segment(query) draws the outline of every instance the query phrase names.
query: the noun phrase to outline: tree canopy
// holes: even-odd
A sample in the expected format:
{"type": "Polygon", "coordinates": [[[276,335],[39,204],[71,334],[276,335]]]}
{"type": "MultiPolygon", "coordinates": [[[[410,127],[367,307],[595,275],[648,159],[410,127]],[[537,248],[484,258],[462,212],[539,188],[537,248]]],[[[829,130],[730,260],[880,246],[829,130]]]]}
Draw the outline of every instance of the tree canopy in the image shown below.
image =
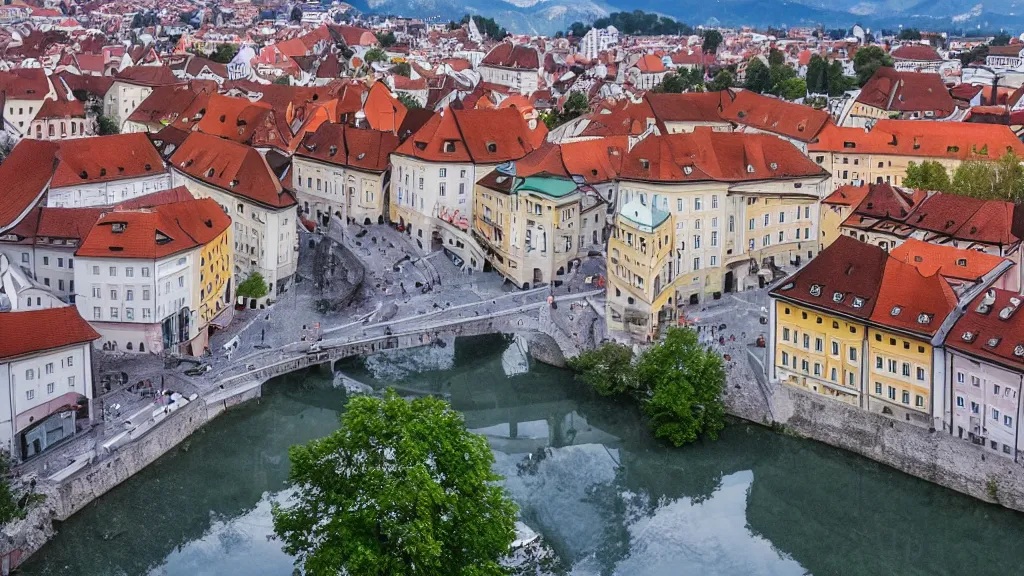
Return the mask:
{"type": "Polygon", "coordinates": [[[254,271],[242,282],[238,286],[236,292],[237,296],[256,299],[264,297],[268,294],[268,288],[264,277],[258,272],[254,271]]]}
{"type": "Polygon", "coordinates": [[[694,91],[701,91],[703,88],[703,75],[700,69],[694,68],[689,70],[683,69],[667,73],[660,84],[654,88],[654,92],[679,93],[694,91]]]}
{"type": "Polygon", "coordinates": [[[895,64],[891,56],[884,51],[881,47],[872,45],[859,49],[854,58],[854,68],[857,80],[859,86],[864,86],[879,68],[884,67],[891,67],[895,64]]]}
{"type": "Polygon", "coordinates": [[[1010,35],[1004,32],[998,33],[989,44],[991,46],[1004,46],[1008,45],[1011,39],[1010,35]]]}
{"type": "Polygon", "coordinates": [[[613,12],[609,16],[600,18],[594,21],[592,26],[586,25],[580,22],[573,22],[568,29],[569,34],[577,38],[584,36],[591,27],[598,28],[605,28],[612,24],[620,33],[632,35],[693,35],[693,30],[689,25],[671,18],[653,13],[647,13],[641,10],[635,10],[631,12],[613,12]]]}
{"type": "Polygon", "coordinates": [[[422,108],[423,107],[421,103],[413,97],[407,93],[401,92],[396,93],[396,98],[408,109],[422,108]]]}
{"type": "Polygon", "coordinates": [[[638,403],[646,416],[653,434],[677,446],[692,442],[703,436],[715,439],[724,426],[725,408],[721,397],[725,381],[725,372],[720,356],[700,345],[695,331],[687,328],[669,328],[665,338],[635,358],[630,347],[619,344],[606,344],[596,350],[588,351],[571,360],[569,366],[577,372],[577,378],[591,386],[601,395],[629,397],[638,403]]]}
{"type": "Polygon", "coordinates": [[[392,73],[403,76],[408,78],[411,77],[411,67],[409,63],[405,62],[399,62],[392,67],[391,70],[392,73]]]}
{"type": "MultiPolygon", "coordinates": [[[[506,37],[508,33],[506,29],[497,24],[493,18],[488,18],[477,15],[472,16],[472,17],[481,33],[494,40],[500,40],[506,37]]],[[[461,24],[465,25],[469,23],[470,16],[467,14],[461,19],[461,24]]]]}
{"type": "Polygon", "coordinates": [[[919,164],[910,162],[903,182],[904,186],[926,190],[935,190],[987,200],[1000,200],[1014,202],[1024,202],[1024,169],[1021,165],[1021,158],[1010,151],[994,162],[974,159],[965,161],[958,166],[951,179],[945,167],[935,161],[925,161],[919,164]]]}
{"type": "Polygon", "coordinates": [[[746,68],[744,88],[759,93],[769,93],[789,99],[801,98],[806,95],[806,83],[796,77],[796,71],[791,67],[785,64],[783,54],[776,50],[774,54],[769,56],[769,60],[774,62],[767,66],[761,58],[755,57],[750,60],[746,68]],[[802,85],[804,91],[797,93],[802,85]]]}
{"type": "Polygon", "coordinates": [[[733,74],[725,69],[721,69],[707,85],[708,91],[719,91],[724,90],[733,86],[735,81],[733,74]]]}
{"type": "Polygon", "coordinates": [[[907,28],[901,30],[897,37],[898,40],[921,40],[922,36],[919,30],[915,28],[907,28]]]}
{"type": "Polygon", "coordinates": [[[234,58],[238,51],[238,45],[223,43],[217,45],[214,51],[210,56],[210,59],[217,63],[227,64],[234,58]]]}
{"type": "Polygon", "coordinates": [[[561,110],[557,112],[550,112],[541,117],[549,129],[556,127],[585,114],[590,111],[589,103],[586,95],[582,92],[577,91],[571,93],[562,105],[561,110]]]}
{"type": "Polygon", "coordinates": [[[97,129],[98,135],[103,135],[120,134],[120,128],[116,120],[109,116],[104,115],[97,118],[97,129]]]}
{"type": "Polygon", "coordinates": [[[716,53],[718,48],[723,41],[723,37],[719,31],[712,29],[704,31],[703,35],[702,46],[703,53],[708,54],[712,54],[716,53]]]}
{"type": "Polygon", "coordinates": [[[368,64],[376,62],[383,62],[387,61],[387,55],[382,49],[378,48],[372,48],[367,50],[362,59],[368,64]]]}
{"type": "Polygon", "coordinates": [[[376,34],[377,41],[379,42],[382,47],[387,48],[392,46],[397,42],[395,35],[391,30],[386,32],[380,32],[376,34]]]}
{"type": "Polygon", "coordinates": [[[406,401],[389,389],[384,398],[358,397],[349,400],[338,430],[328,436],[290,449],[290,480],[297,490],[293,503],[273,506],[274,532],[283,540],[285,552],[296,556],[296,563],[305,574],[363,576],[418,574],[429,576],[498,576],[506,573],[500,563],[514,539],[517,508],[498,483],[502,479],[492,471],[494,458],[486,439],[466,430],[462,416],[441,399],[429,397],[406,401]]]}

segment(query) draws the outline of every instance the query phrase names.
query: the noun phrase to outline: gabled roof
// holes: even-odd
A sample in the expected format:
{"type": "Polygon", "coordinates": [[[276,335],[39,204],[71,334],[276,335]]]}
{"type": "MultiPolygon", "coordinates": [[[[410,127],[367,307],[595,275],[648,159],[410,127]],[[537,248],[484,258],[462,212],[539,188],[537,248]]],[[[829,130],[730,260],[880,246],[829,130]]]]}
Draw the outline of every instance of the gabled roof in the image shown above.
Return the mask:
{"type": "Polygon", "coordinates": [[[41,199],[47,188],[57,163],[58,144],[46,141],[23,139],[13,149],[8,157],[0,166],[0,182],[4,182],[4,189],[0,196],[0,232],[17,224],[41,199]]]}
{"type": "Polygon", "coordinates": [[[955,111],[956,106],[940,75],[932,73],[900,72],[888,67],[880,67],[862,88],[855,101],[883,110],[902,112],[932,112],[938,118],[947,117],[955,111]]]}
{"type": "Polygon", "coordinates": [[[216,93],[216,86],[211,82],[192,82],[155,87],[148,97],[144,99],[128,118],[129,121],[147,124],[152,123],[161,123],[167,125],[179,119],[180,115],[191,108],[203,108],[212,93],[216,93]],[[198,105],[194,106],[198,99],[198,105]]]}
{"type": "Polygon", "coordinates": [[[273,208],[281,208],[295,205],[295,199],[284,190],[262,155],[249,146],[200,132],[192,132],[171,156],[169,163],[175,169],[194,178],[233,194],[273,208]]]}
{"type": "Polygon", "coordinates": [[[868,185],[857,186],[849,185],[843,185],[838,188],[826,198],[822,200],[822,204],[854,207],[858,206],[867,195],[869,190],[868,185]]]}
{"type": "Polygon", "coordinates": [[[58,157],[60,161],[54,174],[50,187],[78,186],[82,184],[113,181],[165,173],[165,168],[161,157],[145,133],[128,133],[66,140],[60,143],[58,157]]]}
{"type": "Polygon", "coordinates": [[[85,240],[75,253],[79,257],[125,258],[154,260],[207,244],[212,241],[231,226],[231,219],[214,199],[204,198],[164,204],[152,208],[114,211],[104,213],[92,228],[85,240]]]}
{"type": "Polygon", "coordinates": [[[723,98],[722,118],[738,124],[777,134],[803,142],[811,142],[827,126],[832,124],[828,112],[803,105],[765,96],[746,90],[729,92],[732,96],[731,102],[723,98]]]}
{"type": "Polygon", "coordinates": [[[80,316],[75,306],[67,306],[38,310],[0,313],[0,334],[18,336],[0,338],[0,359],[11,358],[27,354],[43,352],[75,344],[87,343],[97,339],[101,336],[80,316]]]}
{"type": "Polygon", "coordinates": [[[950,245],[939,245],[921,241],[913,238],[909,238],[891,251],[890,255],[899,261],[914,265],[923,275],[930,276],[936,273],[945,278],[970,281],[978,281],[1005,261],[1002,257],[973,250],[957,248],[950,245]]]}
{"type": "Polygon", "coordinates": [[[634,66],[639,69],[643,73],[658,73],[665,72],[666,70],[662,61],[659,57],[650,54],[646,54],[641,56],[634,66]]]}
{"type": "Polygon", "coordinates": [[[254,133],[266,120],[272,113],[272,107],[268,104],[260,101],[252,102],[245,98],[232,97],[219,94],[212,94],[205,105],[205,112],[195,128],[203,132],[240,142],[249,142],[254,133]]]}
{"type": "Polygon", "coordinates": [[[587,184],[591,184],[611,181],[618,177],[624,157],[628,150],[628,137],[623,136],[600,138],[555,144],[546,141],[540,147],[516,162],[516,176],[529,176],[537,174],[546,174],[568,178],[575,176],[582,176],[587,184]]]}
{"type": "Polygon", "coordinates": [[[114,80],[142,86],[154,87],[182,83],[182,80],[178,79],[168,67],[164,66],[131,66],[119,72],[114,75],[114,80]]]}
{"type": "Polygon", "coordinates": [[[942,61],[942,59],[933,47],[921,44],[910,44],[901,46],[892,51],[891,55],[894,59],[901,60],[938,61],[942,61]]]}
{"type": "Polygon", "coordinates": [[[0,93],[4,93],[7,99],[41,100],[47,96],[50,86],[45,72],[40,68],[16,68],[6,72],[0,72],[0,93]]]}
{"type": "Polygon", "coordinates": [[[691,93],[678,94],[649,92],[644,96],[655,116],[661,123],[668,122],[704,122],[727,123],[722,117],[723,105],[730,102],[726,90],[717,92],[691,93]]]}
{"type": "Polygon", "coordinates": [[[820,133],[817,140],[807,145],[810,152],[834,152],[839,153],[900,155],[933,158],[996,160],[1011,149],[1019,156],[1024,156],[1024,145],[1007,126],[1002,125],[922,120],[879,120],[869,132],[861,128],[845,128],[829,123],[820,133]]]}
{"type": "Polygon", "coordinates": [[[341,166],[351,166],[358,169],[380,173],[387,169],[390,155],[399,144],[399,138],[390,132],[360,129],[340,124],[322,123],[315,133],[307,134],[294,155],[341,166]]]}
{"type": "Polygon", "coordinates": [[[530,46],[520,45],[514,45],[509,42],[500,42],[486,55],[480,64],[508,68],[536,70],[540,70],[540,58],[536,49],[530,46]]]}
{"type": "Polygon", "coordinates": [[[540,122],[532,131],[520,112],[513,108],[494,110],[447,110],[435,115],[396,149],[395,153],[436,162],[451,162],[498,163],[521,158],[539,146],[546,134],[546,129],[540,122]]]}
{"type": "Polygon", "coordinates": [[[949,283],[937,273],[925,277],[914,265],[889,257],[886,262],[885,268],[877,298],[877,303],[869,319],[875,324],[931,337],[936,333],[944,320],[955,307],[957,303],[957,299],[949,283]]]}
{"type": "Polygon", "coordinates": [[[991,289],[981,294],[969,304],[965,313],[955,324],[945,341],[947,347],[973,356],[977,358],[991,361],[1015,371],[1024,371],[1024,314],[1018,310],[1022,302],[1022,296],[1017,292],[998,289],[991,289]]]}
{"type": "Polygon", "coordinates": [[[682,133],[648,137],[636,144],[623,160],[621,178],[629,180],[682,182],[710,180],[732,182],[767,180],[781,178],[824,177],[827,173],[790,143],[770,134],[756,134],[715,132],[706,127],[699,127],[692,133],[682,133]]]}

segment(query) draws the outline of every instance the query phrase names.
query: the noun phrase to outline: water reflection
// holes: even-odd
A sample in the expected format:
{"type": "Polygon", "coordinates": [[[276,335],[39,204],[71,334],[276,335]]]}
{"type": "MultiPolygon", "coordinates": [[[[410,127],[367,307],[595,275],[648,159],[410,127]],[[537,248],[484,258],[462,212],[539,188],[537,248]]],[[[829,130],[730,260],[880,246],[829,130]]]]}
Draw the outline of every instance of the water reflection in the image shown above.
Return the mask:
{"type": "MultiPolygon", "coordinates": [[[[1024,554],[1013,544],[1024,537],[1024,516],[977,502],[839,451],[744,424],[730,425],[720,440],[675,451],[653,441],[631,409],[580,390],[565,372],[530,363],[529,371],[508,378],[508,341],[483,337],[424,354],[405,353],[397,359],[375,358],[366,368],[351,366],[351,374],[370,382],[397,384],[405,392],[444,394],[465,416],[468,427],[488,438],[495,452],[497,466],[529,525],[543,534],[576,576],[692,574],[749,575],[1017,574],[1024,563],[1024,554]]],[[[63,524],[60,535],[25,566],[22,573],[36,575],[291,575],[291,562],[271,535],[270,501],[282,497],[288,469],[287,446],[329,433],[334,428],[345,397],[331,386],[331,375],[314,373],[276,381],[262,400],[227,413],[176,450],[63,524]]]]}

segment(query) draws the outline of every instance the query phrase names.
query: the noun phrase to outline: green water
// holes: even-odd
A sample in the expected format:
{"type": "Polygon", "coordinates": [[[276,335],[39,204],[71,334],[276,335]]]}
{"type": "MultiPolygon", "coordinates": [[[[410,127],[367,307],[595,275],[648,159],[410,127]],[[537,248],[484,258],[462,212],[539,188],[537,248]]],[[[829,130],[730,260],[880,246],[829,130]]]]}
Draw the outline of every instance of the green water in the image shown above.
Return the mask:
{"type": "MultiPolygon", "coordinates": [[[[500,357],[508,343],[497,337],[461,340],[451,349],[375,363],[373,368],[397,374],[391,380],[407,390],[446,394],[466,418],[467,426],[489,437],[509,491],[521,506],[523,520],[544,536],[576,576],[619,574],[626,576],[697,575],[1012,575],[1024,573],[1024,515],[987,505],[846,453],[742,423],[732,424],[718,441],[674,450],[652,441],[631,410],[581,390],[565,372],[533,363],[527,373],[507,378],[500,357]]],[[[270,501],[285,497],[289,446],[332,431],[345,397],[331,386],[330,374],[310,373],[283,378],[268,385],[263,399],[224,414],[184,444],[59,526],[59,535],[26,563],[19,573],[31,575],[121,576],[292,575],[292,563],[271,536],[270,501]]],[[[357,367],[350,373],[369,382],[373,375],[357,367]]]]}

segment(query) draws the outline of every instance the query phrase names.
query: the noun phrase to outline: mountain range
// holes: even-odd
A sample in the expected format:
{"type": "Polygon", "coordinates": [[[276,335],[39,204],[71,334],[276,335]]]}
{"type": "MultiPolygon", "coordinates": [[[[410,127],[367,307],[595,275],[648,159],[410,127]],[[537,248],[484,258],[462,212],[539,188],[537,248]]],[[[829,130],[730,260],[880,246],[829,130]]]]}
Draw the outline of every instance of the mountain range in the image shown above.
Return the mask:
{"type": "Polygon", "coordinates": [[[847,28],[857,23],[870,29],[909,27],[940,31],[989,32],[1005,30],[1011,33],[1024,29],[1024,5],[1017,7],[1015,0],[986,0],[983,4],[973,0],[862,0],[839,2],[828,0],[717,0],[713,2],[686,0],[668,3],[658,0],[358,0],[350,3],[363,12],[399,14],[403,16],[457,20],[467,13],[491,17],[511,32],[551,35],[577,21],[588,23],[612,12],[642,10],[672,17],[692,25],[753,26],[764,28],[768,26],[811,26],[820,24],[827,28],[847,28]]]}

